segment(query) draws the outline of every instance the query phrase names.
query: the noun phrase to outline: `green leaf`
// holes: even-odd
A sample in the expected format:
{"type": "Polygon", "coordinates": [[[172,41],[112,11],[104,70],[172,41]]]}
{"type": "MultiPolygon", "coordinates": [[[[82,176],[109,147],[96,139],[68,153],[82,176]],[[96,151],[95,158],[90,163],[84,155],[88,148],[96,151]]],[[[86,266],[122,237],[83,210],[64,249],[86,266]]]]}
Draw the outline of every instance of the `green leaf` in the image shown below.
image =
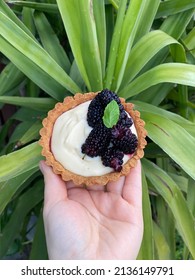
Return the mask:
{"type": "Polygon", "coordinates": [[[31,37],[33,38],[33,35],[27,27],[15,14],[9,7],[5,2],[6,1],[0,1],[0,11],[5,15],[11,19],[9,20],[11,20],[16,24],[31,37]]]}
{"type": "Polygon", "coordinates": [[[187,0],[183,1],[179,0],[176,0],[172,1],[165,1],[163,2],[161,1],[158,11],[156,15],[156,18],[158,18],[171,15],[185,11],[189,9],[195,8],[195,0],[187,0]]]}
{"type": "Polygon", "coordinates": [[[141,112],[146,112],[149,114],[151,113],[168,119],[178,124],[194,137],[195,137],[195,123],[192,122],[184,118],[179,115],[161,108],[144,102],[136,101],[138,100],[133,100],[134,106],[135,104],[135,109],[141,112]]]}
{"type": "Polygon", "coordinates": [[[113,6],[117,11],[119,8],[119,6],[120,0],[108,0],[113,6]]]}
{"type": "MultiPolygon", "coordinates": [[[[182,35],[187,27],[190,21],[194,14],[193,10],[188,10],[188,11],[167,17],[163,22],[162,26],[161,24],[160,30],[164,31],[167,34],[178,40],[182,35]]],[[[152,61],[147,64],[147,69],[149,69],[160,64],[165,61],[168,55],[168,49],[165,48],[159,52],[158,53],[152,60],[152,61]]]]}
{"type": "Polygon", "coordinates": [[[7,136],[8,135],[10,130],[13,123],[13,120],[9,119],[8,119],[5,124],[1,127],[0,132],[0,154],[3,154],[3,149],[5,149],[5,145],[7,136]]]}
{"type": "Polygon", "coordinates": [[[17,176],[27,171],[31,170],[35,168],[38,170],[38,164],[41,159],[42,159],[41,152],[41,148],[36,141],[35,143],[31,144],[24,148],[18,151],[0,157],[0,163],[1,169],[0,178],[0,182],[8,180],[17,176]]]}
{"type": "Polygon", "coordinates": [[[40,213],[36,227],[35,234],[33,240],[32,246],[30,254],[30,260],[48,260],[48,256],[46,242],[44,226],[43,219],[43,215],[41,210],[41,213],[40,213]]]}
{"type": "Polygon", "coordinates": [[[154,238],[155,246],[157,253],[159,261],[160,260],[169,260],[170,258],[170,249],[167,242],[165,237],[159,226],[154,222],[153,221],[154,238]]]}
{"type": "Polygon", "coordinates": [[[184,34],[187,26],[194,15],[194,9],[190,9],[180,13],[171,15],[164,20],[160,28],[161,30],[170,35],[176,39],[179,39],[182,34],[184,34]]]}
{"type": "Polygon", "coordinates": [[[138,24],[138,28],[135,35],[134,44],[141,38],[151,30],[153,30],[153,27],[154,19],[160,3],[162,1],[158,0],[147,0],[145,4],[144,11],[143,9],[142,15],[139,20],[138,24]]]}
{"type": "Polygon", "coordinates": [[[168,154],[175,162],[183,168],[185,172],[189,174],[191,177],[195,179],[195,167],[194,163],[195,155],[195,138],[190,135],[184,128],[167,118],[158,115],[151,112],[149,113],[142,111],[141,116],[146,123],[145,127],[148,132],[148,136],[168,154]]]}
{"type": "Polygon", "coordinates": [[[100,0],[93,0],[93,9],[94,17],[96,25],[97,39],[99,47],[101,61],[102,69],[102,75],[103,77],[105,73],[106,57],[106,25],[105,10],[105,6],[104,1],[100,0]]]}
{"type": "Polygon", "coordinates": [[[24,145],[36,139],[39,139],[39,130],[41,129],[42,125],[41,121],[39,120],[35,121],[25,121],[18,124],[11,136],[9,140],[9,144],[13,143],[15,144],[14,147],[15,150],[22,147],[24,145]]]}
{"type": "Polygon", "coordinates": [[[10,62],[7,65],[3,70],[0,75],[0,96],[3,95],[9,91],[20,85],[21,82],[24,81],[25,77],[23,73],[18,69],[17,68],[14,64],[10,62]]]}
{"type": "Polygon", "coordinates": [[[30,30],[33,35],[35,35],[35,28],[33,20],[33,18],[32,14],[33,10],[25,7],[22,10],[22,20],[26,27],[30,30]]]}
{"type": "Polygon", "coordinates": [[[35,121],[33,125],[32,123],[32,126],[28,128],[28,129],[24,134],[19,140],[19,141],[21,144],[25,144],[31,142],[31,141],[39,139],[39,132],[42,127],[42,123],[40,121],[36,121],[36,123],[35,121]]]}
{"type": "Polygon", "coordinates": [[[193,179],[189,177],[189,179],[183,176],[181,176],[171,172],[168,172],[169,176],[174,180],[180,189],[183,193],[187,193],[188,187],[188,182],[190,178],[193,182],[193,179]]]}
{"type": "Polygon", "coordinates": [[[32,170],[25,172],[16,177],[6,181],[2,182],[0,182],[0,214],[2,213],[5,208],[12,199],[14,195],[21,187],[24,183],[28,181],[29,183],[29,179],[36,171],[36,169],[32,169],[32,170]]]}
{"type": "Polygon", "coordinates": [[[26,33],[18,26],[0,11],[0,32],[1,36],[11,44],[25,56],[37,65],[44,71],[49,74],[49,75],[63,86],[73,93],[80,92],[80,88],[74,83],[66,73],[44,49],[40,46],[36,40],[31,37],[26,33]]]}
{"type": "Polygon", "coordinates": [[[166,97],[169,93],[174,87],[174,84],[166,83],[162,83],[164,84],[158,84],[147,89],[143,91],[139,94],[133,98],[133,99],[145,102],[156,106],[157,107],[166,97]]]}
{"type": "Polygon", "coordinates": [[[192,52],[191,53],[195,58],[195,27],[194,27],[183,40],[182,40],[185,46],[188,50],[188,51],[192,52]]]}
{"type": "Polygon", "coordinates": [[[194,217],[195,215],[195,180],[193,180],[190,178],[189,177],[188,187],[187,196],[187,200],[189,208],[193,215],[194,217]]]}
{"type": "Polygon", "coordinates": [[[44,14],[39,12],[34,12],[34,22],[35,24],[40,37],[44,48],[55,60],[68,74],[69,72],[71,64],[65,51],[61,45],[59,40],[52,27],[44,14]]]}
{"type": "Polygon", "coordinates": [[[118,104],[117,103],[115,100],[112,100],[106,107],[104,111],[103,121],[104,125],[108,128],[111,128],[118,122],[120,113],[118,104]]]}
{"type": "Polygon", "coordinates": [[[114,71],[116,63],[118,52],[120,40],[122,26],[123,24],[125,12],[126,10],[127,0],[123,0],[125,1],[120,1],[119,9],[117,15],[116,22],[114,27],[114,31],[112,37],[108,60],[105,79],[104,86],[104,88],[107,88],[112,89],[112,83],[114,75],[114,71]]]}
{"type": "Polygon", "coordinates": [[[143,212],[144,228],[144,232],[141,247],[139,252],[138,259],[145,260],[153,260],[154,258],[154,244],[153,235],[152,218],[152,214],[150,202],[149,193],[148,187],[144,171],[142,168],[142,204],[143,212]]]}
{"type": "MultiPolygon", "coordinates": [[[[195,234],[194,223],[192,214],[189,209],[182,193],[179,188],[176,184],[168,175],[168,174],[153,163],[145,159],[142,160],[145,173],[148,178],[154,187],[167,203],[171,210],[175,218],[179,232],[191,253],[194,259],[195,257],[195,237],[194,239],[195,234]]],[[[179,138],[177,136],[177,141],[179,138]]]]}
{"type": "Polygon", "coordinates": [[[44,118],[45,117],[45,113],[39,113],[41,112],[36,110],[23,107],[19,108],[18,108],[17,112],[13,115],[12,116],[10,119],[19,120],[17,121],[24,122],[34,122],[36,120],[40,120],[44,118]]]}
{"type": "MultiPolygon", "coordinates": [[[[114,10],[112,6],[113,5],[106,5],[105,8],[106,24],[106,60],[109,56],[109,54],[111,50],[111,47],[110,49],[113,33],[115,22],[115,17],[114,10]]],[[[104,84],[105,82],[105,75],[104,77],[104,84]]],[[[104,88],[107,88],[105,85],[104,88]]],[[[107,60],[106,61],[107,63],[107,60]]],[[[105,74],[106,76],[106,73],[105,74]]]]}
{"type": "Polygon", "coordinates": [[[17,6],[26,7],[34,9],[40,11],[50,13],[59,13],[58,8],[56,4],[40,3],[33,2],[29,1],[7,1],[7,3],[13,4],[17,6]]]}
{"type": "Polygon", "coordinates": [[[147,143],[147,145],[144,150],[144,154],[146,158],[162,158],[167,156],[163,150],[153,142],[149,143],[147,143]]]}
{"type": "Polygon", "coordinates": [[[73,60],[70,70],[69,74],[72,80],[73,80],[77,83],[80,88],[84,90],[85,88],[85,83],[80,73],[77,65],[75,60],[73,60]]]}
{"type": "Polygon", "coordinates": [[[8,222],[4,228],[0,236],[0,258],[2,258],[6,253],[11,243],[12,243],[19,233],[24,219],[31,209],[39,203],[43,198],[43,180],[39,180],[34,186],[27,191],[21,196],[20,197],[16,206],[8,222]]]}
{"type": "Polygon", "coordinates": [[[26,58],[25,55],[20,52],[11,45],[5,40],[1,37],[0,38],[0,51],[12,61],[21,71],[42,89],[55,99],[59,101],[62,101],[66,94],[65,95],[65,90],[63,86],[53,79],[51,77],[48,73],[44,71],[37,65],[32,61],[26,58]]]}
{"type": "Polygon", "coordinates": [[[195,87],[195,66],[193,65],[189,65],[182,63],[164,63],[166,64],[159,65],[146,72],[135,79],[129,84],[120,91],[117,93],[121,96],[127,98],[131,97],[154,85],[162,83],[174,83],[186,85],[195,87]]]}
{"type": "Polygon", "coordinates": [[[132,49],[132,50],[129,56],[124,74],[121,86],[121,89],[136,77],[136,76],[144,67],[159,51],[167,46],[171,45],[175,45],[176,50],[177,50],[174,54],[174,58],[179,62],[184,62],[185,60],[185,53],[184,49],[180,43],[176,40],[170,36],[163,32],[159,30],[157,30],[149,33],[142,37],[132,49]],[[179,57],[181,57],[181,60],[177,59],[178,55],[179,52],[179,57]]]}
{"type": "Polygon", "coordinates": [[[117,57],[114,74],[113,84],[112,88],[117,91],[120,86],[129,55],[134,41],[136,33],[139,27],[140,20],[145,9],[147,5],[147,0],[138,1],[136,0],[131,0],[127,9],[126,15],[125,15],[122,27],[118,51],[117,57]]]}
{"type": "Polygon", "coordinates": [[[42,90],[38,87],[39,86],[32,81],[33,80],[27,79],[26,88],[26,96],[33,98],[37,98],[39,95],[41,91],[42,90]]]}
{"type": "MultiPolygon", "coordinates": [[[[156,242],[155,243],[158,255],[160,259],[163,259],[163,254],[166,259],[175,259],[175,221],[172,212],[169,207],[168,208],[164,200],[161,196],[157,195],[155,199],[155,204],[156,208],[155,213],[156,211],[156,217],[155,219],[159,227],[159,230],[163,232],[160,233],[161,232],[157,232],[157,236],[159,234],[159,238],[160,238],[159,242],[162,246],[162,250],[160,245],[158,247],[158,241],[156,242]],[[167,231],[167,228],[169,228],[169,231],[167,231]]],[[[166,160],[167,159],[163,160],[166,161],[166,160]]]]}
{"type": "Polygon", "coordinates": [[[95,20],[93,10],[93,2],[90,0],[73,0],[71,1],[57,0],[58,7],[64,24],[71,48],[81,75],[87,86],[89,90],[97,91],[103,88],[102,79],[103,79],[100,53],[99,46],[97,38],[97,32],[95,20]]]}
{"type": "Polygon", "coordinates": [[[54,99],[50,98],[42,98],[38,97],[36,98],[32,97],[28,97],[4,96],[0,96],[0,103],[4,103],[16,105],[34,109],[40,111],[47,111],[53,108],[55,104],[56,103],[54,99]]]}

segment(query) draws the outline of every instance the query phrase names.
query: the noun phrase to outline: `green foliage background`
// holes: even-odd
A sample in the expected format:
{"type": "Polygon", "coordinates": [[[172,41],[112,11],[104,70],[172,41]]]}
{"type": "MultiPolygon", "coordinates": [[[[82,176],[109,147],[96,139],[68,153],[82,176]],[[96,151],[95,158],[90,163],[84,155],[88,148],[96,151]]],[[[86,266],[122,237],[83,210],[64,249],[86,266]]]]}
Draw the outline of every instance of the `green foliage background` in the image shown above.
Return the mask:
{"type": "Polygon", "coordinates": [[[195,94],[195,33],[194,20],[195,0],[171,0],[165,1],[155,0],[76,0],[6,1],[0,0],[0,106],[1,112],[0,141],[0,213],[1,217],[0,248],[0,258],[12,258],[19,254],[19,258],[40,259],[47,259],[42,214],[43,190],[43,179],[38,169],[38,164],[41,159],[41,150],[38,144],[41,121],[56,102],[63,100],[65,96],[80,92],[97,91],[107,87],[134,104],[146,123],[148,134],[148,144],[145,150],[145,157],[142,161],[144,232],[144,236],[138,259],[195,259],[195,229],[194,225],[195,205],[195,94]],[[5,118],[5,104],[13,104],[15,111],[11,117],[5,118]]]}

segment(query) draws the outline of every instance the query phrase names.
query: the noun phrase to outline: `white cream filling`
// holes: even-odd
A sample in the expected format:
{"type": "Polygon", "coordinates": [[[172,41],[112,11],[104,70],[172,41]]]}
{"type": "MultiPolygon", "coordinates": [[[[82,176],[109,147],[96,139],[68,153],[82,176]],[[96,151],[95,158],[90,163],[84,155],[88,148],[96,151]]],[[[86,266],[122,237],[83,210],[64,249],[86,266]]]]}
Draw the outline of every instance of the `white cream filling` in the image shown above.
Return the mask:
{"type": "MultiPolygon", "coordinates": [[[[81,152],[81,146],[85,141],[89,134],[92,129],[87,122],[87,115],[88,107],[91,101],[88,101],[79,105],[72,109],[62,114],[56,121],[54,125],[53,130],[51,142],[51,149],[54,156],[57,161],[66,169],[76,174],[81,175],[86,177],[93,176],[100,176],[109,173],[113,171],[113,169],[109,167],[105,167],[102,163],[100,156],[92,158],[86,155],[81,152]]],[[[124,164],[128,161],[129,157],[127,154],[123,157],[124,164]]],[[[134,124],[131,127],[132,133],[137,134],[134,124]]]]}

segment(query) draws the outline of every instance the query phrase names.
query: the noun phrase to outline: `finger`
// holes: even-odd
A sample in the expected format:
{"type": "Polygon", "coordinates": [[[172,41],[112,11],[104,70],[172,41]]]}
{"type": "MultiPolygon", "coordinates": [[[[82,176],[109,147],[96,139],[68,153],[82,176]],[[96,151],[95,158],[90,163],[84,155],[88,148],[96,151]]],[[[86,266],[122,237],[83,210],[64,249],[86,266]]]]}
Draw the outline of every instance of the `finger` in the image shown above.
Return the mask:
{"type": "Polygon", "coordinates": [[[130,170],[130,172],[126,177],[126,178],[123,190],[123,195],[122,193],[123,198],[129,202],[133,206],[141,208],[142,206],[142,192],[141,173],[141,163],[139,159],[136,166],[130,170]]]}
{"type": "Polygon", "coordinates": [[[123,176],[119,178],[120,179],[114,182],[109,182],[107,185],[107,191],[110,192],[120,195],[122,194],[122,190],[124,185],[125,179],[125,177],[123,176]]]}
{"type": "Polygon", "coordinates": [[[65,183],[61,178],[61,177],[57,175],[53,172],[51,167],[47,166],[45,162],[43,161],[41,161],[39,165],[41,171],[44,177],[45,186],[44,197],[44,205],[48,208],[52,207],[54,205],[58,202],[67,198],[67,192],[65,183]]]}

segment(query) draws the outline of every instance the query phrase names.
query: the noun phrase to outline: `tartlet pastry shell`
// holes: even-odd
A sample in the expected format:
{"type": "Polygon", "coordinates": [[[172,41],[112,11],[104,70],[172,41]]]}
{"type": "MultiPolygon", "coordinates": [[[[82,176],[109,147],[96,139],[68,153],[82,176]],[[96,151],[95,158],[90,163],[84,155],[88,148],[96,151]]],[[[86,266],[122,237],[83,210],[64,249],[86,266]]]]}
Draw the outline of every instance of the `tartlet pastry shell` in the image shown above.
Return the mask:
{"type": "Polygon", "coordinates": [[[135,167],[137,160],[144,156],[144,152],[143,150],[147,143],[145,139],[147,133],[144,127],[145,124],[143,120],[140,119],[140,113],[132,108],[135,106],[131,103],[125,103],[125,99],[121,98],[121,102],[126,110],[133,119],[135,127],[137,132],[138,138],[138,145],[137,149],[132,157],[124,164],[121,172],[112,172],[101,176],[97,176],[85,177],[74,173],[66,169],[57,161],[55,159],[51,151],[50,144],[53,128],[55,122],[58,117],[63,113],[79,105],[80,104],[93,99],[98,93],[91,92],[83,94],[78,93],[71,97],[70,96],[66,97],[62,103],[56,103],[55,108],[48,112],[48,116],[42,121],[43,127],[40,131],[41,139],[40,137],[39,143],[42,147],[42,154],[46,159],[46,164],[52,167],[55,174],[61,175],[62,179],[66,181],[72,180],[76,185],[83,185],[87,186],[98,185],[106,185],[110,181],[116,181],[120,176],[124,176],[128,174],[131,168],[135,167]]]}

